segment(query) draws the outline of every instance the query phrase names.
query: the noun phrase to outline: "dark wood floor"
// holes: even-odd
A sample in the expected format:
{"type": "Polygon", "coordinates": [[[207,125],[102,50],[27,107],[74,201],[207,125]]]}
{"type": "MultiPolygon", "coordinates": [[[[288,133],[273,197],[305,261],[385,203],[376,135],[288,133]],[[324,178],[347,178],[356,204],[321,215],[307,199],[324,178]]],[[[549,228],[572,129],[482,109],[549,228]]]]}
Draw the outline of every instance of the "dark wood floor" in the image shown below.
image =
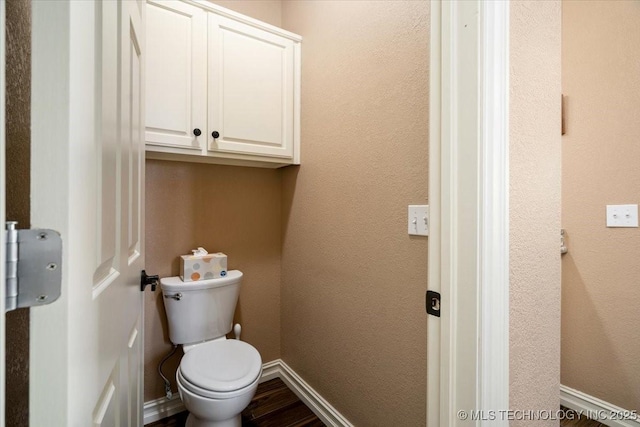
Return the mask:
{"type": "MultiPolygon", "coordinates": [[[[560,426],[563,427],[606,427],[606,425],[596,421],[587,418],[583,416],[578,417],[576,412],[564,407],[560,408],[565,411],[565,415],[566,413],[571,412],[575,415],[576,419],[566,419],[560,420],[560,426]]],[[[565,418],[573,418],[573,416],[568,416],[565,418]]]]}
{"type": "MultiPolygon", "coordinates": [[[[256,394],[249,405],[242,413],[242,427],[321,427],[326,426],[317,417],[284,383],[281,379],[277,378],[259,385],[256,394]]],[[[147,425],[147,427],[184,427],[188,413],[182,412],[171,417],[163,419],[147,425]]],[[[598,421],[591,420],[583,416],[578,418],[576,413],[576,419],[564,419],[560,421],[560,427],[607,427],[598,421]]],[[[569,408],[561,407],[565,411],[571,411],[569,408]]],[[[574,418],[570,416],[566,418],[574,418]]]]}
{"type": "MultiPolygon", "coordinates": [[[[281,379],[277,378],[260,384],[254,397],[249,405],[242,413],[242,427],[321,427],[326,426],[318,418],[284,383],[281,379]]],[[[184,412],[147,425],[149,427],[184,427],[188,412],[184,412]]]]}

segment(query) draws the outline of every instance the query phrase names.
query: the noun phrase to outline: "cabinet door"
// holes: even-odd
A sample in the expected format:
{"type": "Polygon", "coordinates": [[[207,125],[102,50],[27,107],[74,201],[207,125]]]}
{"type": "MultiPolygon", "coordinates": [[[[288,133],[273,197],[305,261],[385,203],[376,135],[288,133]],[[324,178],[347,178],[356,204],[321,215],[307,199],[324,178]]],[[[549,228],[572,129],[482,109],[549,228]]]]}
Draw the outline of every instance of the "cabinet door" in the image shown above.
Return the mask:
{"type": "Polygon", "coordinates": [[[294,46],[293,41],[246,24],[213,14],[209,14],[209,131],[208,138],[210,151],[218,151],[288,158],[293,158],[294,116],[294,46]],[[212,135],[214,131],[220,134],[215,140],[212,135]]]}
{"type": "Polygon", "coordinates": [[[147,50],[146,67],[147,71],[146,88],[146,147],[154,150],[154,146],[168,146],[194,150],[194,154],[201,154],[206,140],[207,100],[206,102],[207,54],[207,32],[206,12],[199,8],[177,1],[155,1],[149,0],[147,4],[147,50]],[[194,128],[202,131],[200,136],[194,135],[194,128]]]}

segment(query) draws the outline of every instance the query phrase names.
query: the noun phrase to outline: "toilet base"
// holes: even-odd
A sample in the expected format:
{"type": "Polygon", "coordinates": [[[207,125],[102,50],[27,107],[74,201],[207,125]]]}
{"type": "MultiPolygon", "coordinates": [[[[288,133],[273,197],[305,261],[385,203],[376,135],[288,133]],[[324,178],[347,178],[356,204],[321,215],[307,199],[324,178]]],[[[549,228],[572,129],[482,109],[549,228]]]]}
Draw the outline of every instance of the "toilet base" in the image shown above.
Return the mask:
{"type": "Polygon", "coordinates": [[[241,427],[242,423],[241,418],[241,414],[235,417],[227,420],[217,421],[206,420],[200,419],[196,417],[190,413],[186,421],[185,427],[241,427]]]}

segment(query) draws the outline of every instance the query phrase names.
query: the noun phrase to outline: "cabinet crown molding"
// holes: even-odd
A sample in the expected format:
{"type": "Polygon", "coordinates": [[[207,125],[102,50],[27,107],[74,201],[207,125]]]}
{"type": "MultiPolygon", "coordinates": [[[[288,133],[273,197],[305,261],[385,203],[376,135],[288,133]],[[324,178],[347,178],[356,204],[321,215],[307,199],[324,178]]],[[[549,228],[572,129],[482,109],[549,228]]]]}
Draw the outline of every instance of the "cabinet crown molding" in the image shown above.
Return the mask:
{"type": "Polygon", "coordinates": [[[181,0],[186,3],[194,5],[217,14],[255,27],[289,39],[295,42],[299,43],[303,40],[301,36],[270,24],[264,22],[223,7],[206,0],[181,0]]]}

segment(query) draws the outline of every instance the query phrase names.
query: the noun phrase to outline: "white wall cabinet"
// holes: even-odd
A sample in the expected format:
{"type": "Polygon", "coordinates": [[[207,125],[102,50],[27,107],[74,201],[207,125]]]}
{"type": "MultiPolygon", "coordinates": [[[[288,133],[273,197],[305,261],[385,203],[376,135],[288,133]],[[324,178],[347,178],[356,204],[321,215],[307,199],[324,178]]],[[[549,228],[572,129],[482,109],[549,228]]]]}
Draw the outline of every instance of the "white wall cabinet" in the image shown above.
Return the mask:
{"type": "Polygon", "coordinates": [[[265,167],[279,167],[299,163],[300,50],[301,37],[275,27],[206,2],[161,1],[147,0],[147,33],[146,142],[147,158],[265,167]]]}
{"type": "Polygon", "coordinates": [[[189,153],[200,154],[206,145],[206,136],[202,131],[206,130],[207,116],[207,13],[203,9],[178,1],[147,2],[147,48],[146,65],[148,72],[146,78],[146,144],[147,150],[157,146],[171,148],[179,148],[189,153]],[[195,128],[201,130],[200,136],[194,135],[195,128]]]}

